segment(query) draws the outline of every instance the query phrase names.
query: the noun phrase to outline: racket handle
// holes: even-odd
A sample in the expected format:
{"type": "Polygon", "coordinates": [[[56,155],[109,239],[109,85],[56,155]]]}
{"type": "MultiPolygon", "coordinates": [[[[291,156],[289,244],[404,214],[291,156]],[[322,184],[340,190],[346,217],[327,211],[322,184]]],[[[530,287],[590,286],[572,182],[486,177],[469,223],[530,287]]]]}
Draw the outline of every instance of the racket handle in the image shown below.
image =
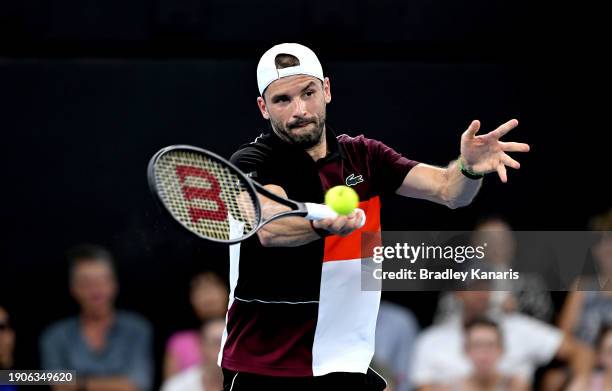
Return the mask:
{"type": "Polygon", "coordinates": [[[335,218],[339,215],[326,205],[322,204],[312,203],[305,203],[308,214],[304,217],[309,220],[319,220],[327,218],[335,218]]]}
{"type": "MultiPolygon", "coordinates": [[[[339,215],[326,205],[322,204],[310,203],[305,203],[308,214],[304,217],[309,220],[319,220],[327,218],[335,218],[339,215]]],[[[358,228],[362,228],[365,224],[366,220],[366,216],[364,211],[360,208],[356,208],[356,211],[359,211],[362,217],[358,228]]]]}

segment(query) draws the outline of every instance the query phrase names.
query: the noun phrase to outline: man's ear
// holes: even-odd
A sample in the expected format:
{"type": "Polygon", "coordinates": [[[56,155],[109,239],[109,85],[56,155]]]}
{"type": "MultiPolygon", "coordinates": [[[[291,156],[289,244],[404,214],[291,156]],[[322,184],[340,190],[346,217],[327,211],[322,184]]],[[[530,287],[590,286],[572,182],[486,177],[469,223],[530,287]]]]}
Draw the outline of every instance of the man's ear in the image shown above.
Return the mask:
{"type": "Polygon", "coordinates": [[[257,98],[257,104],[264,119],[269,120],[270,118],[269,114],[267,110],[266,104],[264,99],[261,96],[257,98]]]}
{"type": "Polygon", "coordinates": [[[323,82],[323,86],[325,103],[328,104],[331,102],[331,92],[330,81],[328,77],[325,77],[323,82]]]}

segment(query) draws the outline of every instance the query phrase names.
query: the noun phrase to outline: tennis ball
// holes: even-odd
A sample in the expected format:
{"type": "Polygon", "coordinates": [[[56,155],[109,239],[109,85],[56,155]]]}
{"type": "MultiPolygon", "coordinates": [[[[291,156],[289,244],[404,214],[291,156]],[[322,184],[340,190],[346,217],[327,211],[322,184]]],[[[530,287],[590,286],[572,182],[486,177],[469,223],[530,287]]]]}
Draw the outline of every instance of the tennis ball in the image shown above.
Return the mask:
{"type": "Polygon", "coordinates": [[[325,204],[340,215],[348,215],[358,206],[359,198],[355,190],[347,186],[339,185],[328,190],[325,195],[325,204]]]}

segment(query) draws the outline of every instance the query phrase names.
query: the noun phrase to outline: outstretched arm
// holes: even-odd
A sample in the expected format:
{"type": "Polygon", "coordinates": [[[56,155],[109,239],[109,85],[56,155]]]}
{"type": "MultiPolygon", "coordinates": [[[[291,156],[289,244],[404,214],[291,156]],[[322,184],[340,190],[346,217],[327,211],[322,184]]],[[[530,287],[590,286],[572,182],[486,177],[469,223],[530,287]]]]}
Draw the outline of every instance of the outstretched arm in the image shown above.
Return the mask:
{"type": "Polygon", "coordinates": [[[506,153],[509,152],[528,152],[530,148],[528,144],[513,142],[501,142],[500,138],[518,125],[518,121],[514,119],[505,123],[496,129],[484,135],[477,135],[481,123],[475,119],[461,136],[461,157],[444,168],[423,164],[419,164],[409,171],[400,187],[395,193],[405,196],[429,200],[445,205],[451,208],[458,208],[469,204],[478,192],[482,182],[481,175],[496,171],[502,182],[507,183],[506,166],[516,169],[520,169],[520,164],[506,153]]]}

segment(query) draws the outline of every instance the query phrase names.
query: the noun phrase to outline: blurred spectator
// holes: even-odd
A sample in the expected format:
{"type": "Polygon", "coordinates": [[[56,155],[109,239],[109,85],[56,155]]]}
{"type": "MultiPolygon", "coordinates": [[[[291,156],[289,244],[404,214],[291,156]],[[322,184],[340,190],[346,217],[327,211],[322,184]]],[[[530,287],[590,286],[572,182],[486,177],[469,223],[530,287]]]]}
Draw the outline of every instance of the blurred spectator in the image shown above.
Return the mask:
{"type": "Polygon", "coordinates": [[[161,391],[219,391],[223,389],[223,375],[221,370],[217,363],[217,358],[221,345],[221,341],[225,327],[225,320],[222,318],[207,321],[201,329],[200,347],[202,355],[202,359],[201,363],[169,378],[163,385],[161,391]]]}
{"type": "Polygon", "coordinates": [[[592,374],[577,382],[567,389],[570,391],[605,391],[612,390],[612,325],[607,325],[602,327],[597,339],[597,356],[599,369],[592,374]]]}
{"type": "MultiPolygon", "coordinates": [[[[12,369],[14,365],[14,361],[15,333],[9,322],[9,314],[4,308],[0,306],[0,370],[7,370],[12,369]]],[[[0,385],[0,391],[12,391],[17,390],[17,387],[5,385],[7,386],[0,385]]]]}
{"type": "Polygon", "coordinates": [[[419,329],[418,323],[412,313],[407,308],[385,301],[381,301],[377,322],[374,361],[374,364],[385,373],[390,373],[394,391],[409,391],[411,388],[408,376],[408,369],[410,368],[414,345],[419,329]]]}
{"type": "MultiPolygon", "coordinates": [[[[484,289],[479,291],[460,291],[455,294],[461,305],[461,313],[453,318],[425,330],[417,339],[411,377],[413,384],[421,390],[436,390],[469,375],[471,371],[471,365],[464,353],[464,341],[463,326],[479,317],[486,316],[489,309],[490,292],[484,289]]],[[[536,367],[547,363],[554,358],[569,362],[576,374],[584,374],[592,369],[592,358],[589,351],[559,330],[543,322],[519,313],[501,313],[496,320],[502,329],[504,353],[499,363],[499,372],[509,376],[519,376],[527,382],[531,382],[536,367]]]]}
{"type": "MultiPolygon", "coordinates": [[[[225,284],[219,276],[212,272],[205,272],[197,275],[191,280],[190,297],[191,304],[195,313],[199,320],[203,323],[210,319],[214,319],[224,317],[227,310],[228,298],[228,290],[225,284]]],[[[164,361],[164,378],[168,378],[173,375],[191,367],[198,365],[202,359],[200,345],[200,334],[198,330],[187,330],[178,332],[171,336],[168,341],[164,361]]]]}
{"type": "MultiPolygon", "coordinates": [[[[554,310],[551,297],[542,278],[537,273],[522,273],[519,280],[495,280],[491,289],[490,312],[503,312],[518,311],[546,322],[550,321],[554,310]]],[[[504,271],[515,265],[517,248],[516,239],[509,224],[504,220],[498,217],[490,217],[483,220],[476,225],[472,242],[477,243],[487,243],[486,258],[491,271],[504,271]]],[[[436,323],[442,322],[446,319],[453,317],[460,308],[453,293],[447,292],[441,295],[436,314],[436,323]]]]}
{"type": "Polygon", "coordinates": [[[575,290],[568,294],[559,318],[559,327],[565,331],[574,335],[593,347],[600,328],[605,324],[612,324],[612,231],[612,208],[608,213],[594,218],[589,227],[594,231],[600,231],[598,240],[592,248],[591,253],[595,261],[596,274],[589,276],[581,276],[575,284],[575,290]]]}
{"type": "Polygon", "coordinates": [[[50,326],[41,337],[42,367],[46,369],[76,369],[79,384],[76,388],[69,386],[56,386],[54,390],[136,390],[145,391],[151,389],[153,370],[151,347],[152,332],[149,323],[138,315],[114,309],[114,302],[118,288],[111,255],[106,249],[93,245],[82,245],[71,250],[68,256],[70,263],[70,286],[71,294],[80,306],[80,315],[60,321],[50,326]]]}
{"type": "Polygon", "coordinates": [[[489,390],[500,391],[525,391],[530,389],[526,383],[518,376],[511,376],[503,374],[499,372],[498,365],[504,351],[503,340],[499,326],[494,322],[485,318],[478,318],[473,320],[465,326],[465,352],[471,365],[472,369],[471,375],[449,388],[453,391],[485,391],[489,390]]]}

